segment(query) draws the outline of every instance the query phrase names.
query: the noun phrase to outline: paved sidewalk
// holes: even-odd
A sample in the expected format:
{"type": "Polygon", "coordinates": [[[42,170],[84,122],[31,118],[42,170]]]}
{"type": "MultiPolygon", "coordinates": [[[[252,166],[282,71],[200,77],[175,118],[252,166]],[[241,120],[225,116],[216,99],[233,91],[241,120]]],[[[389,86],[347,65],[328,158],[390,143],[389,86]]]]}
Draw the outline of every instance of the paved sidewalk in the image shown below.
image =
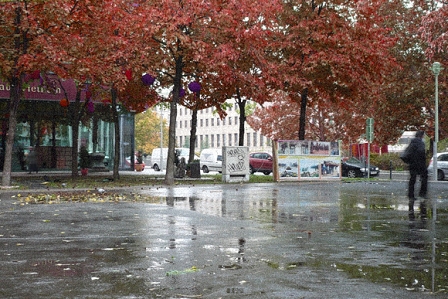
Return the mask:
{"type": "Polygon", "coordinates": [[[219,184],[213,185],[131,188],[127,192],[138,192],[148,197],[146,202],[31,204],[23,205],[9,192],[0,192],[0,298],[6,298],[407,298],[446,298],[448,287],[446,254],[448,250],[448,207],[446,190],[439,184],[429,184],[437,210],[437,219],[409,221],[407,217],[407,203],[403,192],[406,182],[375,181],[346,183],[332,182],[249,184],[219,184]]]}

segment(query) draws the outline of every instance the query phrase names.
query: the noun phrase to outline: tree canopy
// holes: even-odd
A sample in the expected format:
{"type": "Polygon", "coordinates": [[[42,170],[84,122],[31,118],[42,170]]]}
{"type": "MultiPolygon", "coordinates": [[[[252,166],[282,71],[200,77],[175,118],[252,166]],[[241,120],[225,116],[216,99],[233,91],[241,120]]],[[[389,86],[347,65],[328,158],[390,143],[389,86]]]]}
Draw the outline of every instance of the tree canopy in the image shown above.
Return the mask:
{"type": "MultiPolygon", "coordinates": [[[[402,130],[425,126],[430,129],[433,124],[433,76],[429,68],[434,60],[447,66],[447,4],[441,1],[419,0],[410,1],[398,0],[345,1],[341,0],[268,0],[264,1],[242,0],[217,1],[189,0],[72,0],[30,1],[2,1],[0,21],[0,76],[12,86],[9,110],[9,130],[14,130],[22,87],[36,70],[41,73],[52,72],[62,78],[71,78],[76,81],[80,97],[86,104],[91,96],[111,99],[135,112],[141,112],[162,101],[170,103],[168,168],[166,182],[173,183],[173,169],[177,104],[197,110],[214,106],[222,116],[226,113],[220,107],[228,98],[236,98],[241,104],[250,99],[260,105],[249,122],[272,139],[292,138],[327,139],[358,140],[365,131],[365,118],[375,117],[375,140],[381,144],[389,143],[399,136],[402,130]],[[200,84],[200,91],[189,91],[188,84],[194,81],[200,84]],[[171,90],[167,99],[157,93],[160,89],[171,90]]],[[[440,76],[440,95],[447,95],[446,70],[440,76]]],[[[441,137],[448,134],[447,121],[441,121],[441,137]]],[[[442,112],[448,108],[443,102],[440,108],[442,112]]],[[[7,147],[12,147],[12,138],[7,147]]]]}

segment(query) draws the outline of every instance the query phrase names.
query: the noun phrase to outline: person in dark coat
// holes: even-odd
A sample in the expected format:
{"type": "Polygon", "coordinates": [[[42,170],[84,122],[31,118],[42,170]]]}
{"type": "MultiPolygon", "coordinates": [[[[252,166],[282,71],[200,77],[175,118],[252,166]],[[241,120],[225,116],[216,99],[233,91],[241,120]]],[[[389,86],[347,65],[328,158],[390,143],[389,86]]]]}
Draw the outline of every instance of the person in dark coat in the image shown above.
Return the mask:
{"type": "Polygon", "coordinates": [[[409,208],[409,214],[412,219],[414,215],[414,202],[416,201],[415,194],[415,184],[418,176],[420,176],[421,181],[421,185],[419,195],[421,197],[420,204],[420,212],[422,217],[426,217],[426,204],[428,180],[428,175],[426,161],[426,156],[425,145],[423,141],[424,131],[417,131],[415,138],[412,139],[407,149],[409,157],[409,168],[410,176],[408,188],[409,208]]]}

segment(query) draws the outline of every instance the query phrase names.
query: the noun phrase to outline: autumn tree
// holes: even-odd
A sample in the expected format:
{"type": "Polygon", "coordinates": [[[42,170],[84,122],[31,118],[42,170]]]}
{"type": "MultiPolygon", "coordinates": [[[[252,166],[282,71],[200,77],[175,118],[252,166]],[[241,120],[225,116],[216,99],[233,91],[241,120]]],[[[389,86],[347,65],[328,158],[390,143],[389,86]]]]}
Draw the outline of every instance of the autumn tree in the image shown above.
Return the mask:
{"type": "MultiPolygon", "coordinates": [[[[419,31],[423,40],[427,45],[425,49],[425,53],[429,63],[424,67],[430,68],[433,62],[439,62],[445,68],[440,73],[438,78],[439,88],[439,97],[445,100],[448,93],[448,26],[447,22],[448,14],[448,3],[441,1],[430,1],[435,6],[430,6],[429,10],[426,15],[421,18],[421,26],[419,31]]],[[[448,104],[444,101],[440,101],[439,110],[439,133],[442,138],[448,138],[448,104]]],[[[434,97],[434,90],[432,82],[434,81],[434,77],[431,72],[431,81],[428,85],[431,89],[432,93],[429,100],[432,104],[434,97]]],[[[434,109],[432,109],[433,113],[431,115],[431,119],[434,119],[434,109]]]]}
{"type": "Polygon", "coordinates": [[[242,30],[241,23],[256,23],[260,33],[263,26],[263,15],[273,9],[278,2],[273,0],[259,3],[247,0],[241,1],[234,0],[225,2],[203,1],[195,0],[191,1],[171,0],[169,1],[155,1],[137,2],[135,10],[134,26],[133,34],[138,33],[139,38],[135,40],[134,48],[139,48],[138,55],[134,61],[137,69],[139,64],[147,67],[147,72],[156,75],[162,86],[172,88],[170,103],[169,149],[165,182],[172,185],[174,178],[174,162],[175,130],[177,107],[180,101],[186,68],[196,62],[206,65],[213,65],[217,68],[223,67],[229,59],[237,59],[231,55],[235,49],[219,39],[233,30],[241,41],[245,34],[255,34],[254,30],[242,30]]]}
{"type": "MultiPolygon", "coordinates": [[[[160,116],[156,112],[151,109],[145,111],[136,115],[135,124],[135,135],[136,149],[142,151],[146,153],[151,154],[153,149],[160,147],[161,131],[161,125],[160,116]]],[[[166,120],[163,119],[162,124],[162,130],[163,136],[168,136],[168,129],[166,125],[166,120]]],[[[167,143],[167,139],[163,139],[163,146],[166,147],[167,143]]]]}
{"type": "MultiPolygon", "coordinates": [[[[283,14],[279,16],[281,32],[275,37],[277,51],[272,54],[272,58],[276,63],[276,70],[281,81],[278,89],[283,89],[288,95],[281,94],[278,100],[284,102],[292,101],[298,103],[290,106],[298,110],[298,123],[283,123],[284,130],[290,130],[301,138],[325,139],[339,136],[340,139],[348,139],[348,133],[359,137],[364,129],[365,118],[374,115],[374,102],[378,100],[385,74],[397,66],[389,51],[394,43],[394,38],[389,35],[389,30],[383,26],[383,20],[377,11],[383,1],[364,2],[360,1],[286,1],[284,7],[283,14]],[[348,126],[339,129],[338,134],[329,134],[324,128],[335,130],[338,123],[343,123],[348,126]]],[[[269,136],[274,133],[262,128],[262,134],[269,136]]],[[[274,99],[278,96],[275,92],[268,95],[274,99]]],[[[270,126],[268,120],[265,126],[270,126]]]]}
{"type": "Polygon", "coordinates": [[[10,97],[6,113],[7,117],[7,129],[2,180],[2,186],[9,186],[11,182],[11,175],[12,157],[14,140],[17,123],[17,111],[19,103],[23,96],[23,87],[27,80],[34,79],[40,79],[40,74],[39,70],[45,67],[45,66],[33,60],[34,56],[39,54],[42,50],[36,39],[41,33],[42,28],[40,22],[43,18],[43,13],[46,1],[24,1],[4,1],[0,3],[2,13],[0,15],[0,77],[8,83],[10,87],[10,97]]]}
{"type": "MultiPolygon", "coordinates": [[[[45,25],[45,29],[48,33],[49,37],[40,41],[45,51],[38,59],[51,61],[52,71],[64,78],[72,78],[78,83],[78,92],[83,92],[83,107],[100,97],[106,97],[110,99],[111,117],[115,126],[115,149],[113,175],[116,180],[120,177],[118,171],[120,152],[120,129],[118,121],[118,115],[123,110],[140,112],[158,101],[158,97],[154,90],[143,84],[141,80],[141,75],[133,75],[132,68],[128,62],[128,58],[133,56],[136,52],[128,51],[127,46],[132,43],[134,36],[130,34],[126,23],[134,8],[133,4],[126,1],[113,1],[58,0],[49,2],[46,12],[48,16],[45,25]]],[[[73,146],[73,161],[76,161],[77,149],[77,128],[80,118],[80,113],[74,113],[72,127],[74,131],[73,146]]],[[[77,175],[77,166],[72,164],[72,174],[77,175]]],[[[76,96],[75,106],[80,107],[80,97],[76,96]]]]}
{"type": "Polygon", "coordinates": [[[390,50],[399,67],[386,74],[380,90],[379,99],[373,104],[376,112],[375,131],[375,143],[382,145],[395,143],[404,130],[416,130],[426,127],[427,134],[431,135],[430,122],[433,101],[428,100],[432,92],[431,75],[424,52],[426,44],[420,37],[418,33],[422,18],[430,8],[430,1],[412,1],[412,6],[409,1],[395,0],[386,2],[380,7],[379,12],[383,17],[383,25],[390,29],[390,35],[396,39],[396,43],[390,50]]]}

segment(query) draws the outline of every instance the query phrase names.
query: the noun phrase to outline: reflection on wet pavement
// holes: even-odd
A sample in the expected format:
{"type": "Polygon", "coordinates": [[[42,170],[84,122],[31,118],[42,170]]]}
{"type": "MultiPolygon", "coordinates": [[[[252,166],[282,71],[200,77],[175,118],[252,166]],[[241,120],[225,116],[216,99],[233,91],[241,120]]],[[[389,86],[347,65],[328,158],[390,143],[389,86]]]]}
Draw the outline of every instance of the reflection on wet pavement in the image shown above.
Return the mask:
{"type": "MultiPolygon", "coordinates": [[[[406,197],[389,194],[360,194],[358,189],[350,191],[320,188],[295,189],[287,194],[277,189],[250,191],[246,193],[242,190],[209,190],[204,194],[197,194],[191,197],[166,197],[166,203],[174,208],[190,210],[209,215],[244,220],[250,220],[265,224],[265,228],[276,234],[288,235],[292,232],[297,239],[309,247],[318,246],[320,251],[309,254],[307,266],[317,261],[331,264],[335,268],[345,272],[354,278],[362,278],[377,282],[387,282],[397,284],[409,291],[423,291],[437,293],[446,293],[448,288],[447,268],[448,242],[446,225],[447,221],[447,206],[445,201],[439,199],[438,220],[417,218],[410,222],[407,218],[407,206],[406,197]]],[[[271,267],[275,264],[277,269],[279,264],[268,262],[271,267]]]]}
{"type": "Polygon", "coordinates": [[[311,183],[310,184],[205,186],[198,188],[181,187],[139,191],[153,198],[145,203],[88,203],[20,206],[0,201],[4,208],[0,214],[0,298],[240,298],[326,298],[420,298],[423,293],[432,293],[435,298],[445,298],[448,292],[448,201],[440,196],[431,204],[437,208],[437,219],[430,213],[426,221],[417,216],[413,222],[408,220],[407,201],[400,186],[377,187],[363,184],[311,183]]]}

